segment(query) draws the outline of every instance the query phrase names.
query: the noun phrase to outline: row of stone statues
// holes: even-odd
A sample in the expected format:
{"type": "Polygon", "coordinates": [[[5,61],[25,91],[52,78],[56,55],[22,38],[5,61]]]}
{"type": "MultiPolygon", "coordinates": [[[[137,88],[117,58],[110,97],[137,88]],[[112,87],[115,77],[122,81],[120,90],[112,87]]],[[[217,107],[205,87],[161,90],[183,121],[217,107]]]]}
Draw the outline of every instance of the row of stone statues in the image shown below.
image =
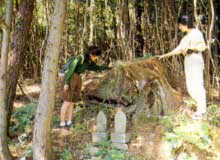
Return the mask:
{"type": "MultiPolygon", "coordinates": [[[[128,143],[130,139],[130,135],[128,134],[126,130],[127,124],[127,119],[125,114],[122,110],[121,108],[118,108],[115,115],[114,120],[114,131],[110,134],[110,138],[111,146],[116,149],[123,150],[128,150],[128,146],[127,143],[128,143]]],[[[94,145],[90,150],[90,154],[94,157],[91,159],[95,159],[95,157],[99,151],[99,149],[96,144],[110,140],[109,139],[109,133],[107,129],[107,118],[105,114],[101,111],[100,111],[97,116],[97,119],[96,124],[93,129],[92,136],[92,141],[94,145]]]]}

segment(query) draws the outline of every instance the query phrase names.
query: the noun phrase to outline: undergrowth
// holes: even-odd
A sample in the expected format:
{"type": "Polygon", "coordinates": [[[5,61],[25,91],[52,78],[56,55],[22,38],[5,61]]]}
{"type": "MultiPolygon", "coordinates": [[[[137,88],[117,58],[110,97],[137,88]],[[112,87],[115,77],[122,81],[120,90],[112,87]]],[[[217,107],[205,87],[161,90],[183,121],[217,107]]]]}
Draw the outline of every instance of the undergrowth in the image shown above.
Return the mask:
{"type": "MultiPolygon", "coordinates": [[[[219,147],[218,142],[216,142],[217,137],[220,138],[218,134],[219,130],[218,128],[220,124],[220,106],[216,105],[209,105],[207,115],[203,120],[194,120],[190,117],[181,113],[176,113],[175,115],[171,115],[163,119],[159,122],[164,126],[164,133],[163,133],[166,146],[167,156],[171,160],[177,159],[186,160],[215,160],[220,159],[219,154],[219,147]]],[[[192,105],[191,101],[189,104],[192,105]]]]}

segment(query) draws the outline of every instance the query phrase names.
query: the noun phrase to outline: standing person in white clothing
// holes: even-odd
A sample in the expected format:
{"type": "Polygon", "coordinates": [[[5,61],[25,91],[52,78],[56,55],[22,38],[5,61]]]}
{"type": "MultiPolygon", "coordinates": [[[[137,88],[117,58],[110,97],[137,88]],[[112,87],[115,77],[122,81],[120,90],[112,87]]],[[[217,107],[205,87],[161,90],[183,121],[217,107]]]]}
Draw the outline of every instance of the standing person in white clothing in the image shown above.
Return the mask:
{"type": "Polygon", "coordinates": [[[190,95],[197,103],[197,111],[193,114],[192,118],[195,119],[200,119],[206,112],[206,94],[204,86],[203,74],[204,66],[204,62],[203,57],[201,52],[205,50],[206,46],[203,35],[202,35],[201,31],[193,26],[193,21],[191,17],[187,15],[182,15],[178,20],[178,26],[181,32],[185,32],[186,34],[182,39],[177,47],[169,53],[159,56],[159,59],[175,55],[179,55],[182,54],[185,56],[184,61],[184,65],[186,81],[187,89],[190,95]]]}

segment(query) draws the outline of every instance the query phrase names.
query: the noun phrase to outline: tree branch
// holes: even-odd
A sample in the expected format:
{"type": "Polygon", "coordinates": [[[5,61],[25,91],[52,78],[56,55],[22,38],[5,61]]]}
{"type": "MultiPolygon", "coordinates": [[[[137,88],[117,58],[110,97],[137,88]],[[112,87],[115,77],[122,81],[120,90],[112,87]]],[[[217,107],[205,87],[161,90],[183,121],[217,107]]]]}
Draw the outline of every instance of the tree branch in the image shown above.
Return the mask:
{"type": "Polygon", "coordinates": [[[19,89],[20,89],[23,95],[27,98],[29,102],[34,103],[38,103],[36,102],[38,101],[34,100],[35,99],[25,93],[20,83],[18,82],[19,89]]]}

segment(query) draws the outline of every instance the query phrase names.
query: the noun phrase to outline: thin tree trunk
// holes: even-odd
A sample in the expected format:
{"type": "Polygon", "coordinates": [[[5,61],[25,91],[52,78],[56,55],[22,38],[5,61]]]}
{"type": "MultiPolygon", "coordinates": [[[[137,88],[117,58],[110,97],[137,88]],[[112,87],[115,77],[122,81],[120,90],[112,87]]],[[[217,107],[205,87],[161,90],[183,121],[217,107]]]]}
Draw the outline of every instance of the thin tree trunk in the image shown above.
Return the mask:
{"type": "Polygon", "coordinates": [[[94,18],[93,13],[93,12],[95,5],[95,1],[94,0],[90,0],[90,30],[89,41],[89,45],[92,45],[93,43],[94,29],[94,23],[93,16],[94,18]]]}
{"type": "Polygon", "coordinates": [[[141,28],[142,21],[141,17],[143,12],[143,7],[141,5],[141,0],[137,0],[135,1],[136,17],[136,36],[135,40],[136,40],[135,44],[136,44],[135,50],[135,54],[138,56],[143,56],[143,52],[144,40],[142,34],[142,26],[141,28]]]}
{"type": "Polygon", "coordinates": [[[118,13],[118,9],[116,9],[117,3],[116,1],[115,6],[116,7],[112,7],[113,5],[110,6],[112,11],[114,15],[113,16],[113,30],[114,38],[112,38],[111,49],[113,52],[114,53],[115,53],[112,57],[118,58],[116,57],[118,57],[118,53],[120,53],[118,42],[119,37],[118,36],[118,27],[119,29],[118,24],[118,16],[119,18],[118,13]]]}
{"type": "Polygon", "coordinates": [[[199,21],[197,11],[197,0],[193,0],[194,10],[194,15],[196,23],[196,27],[200,26],[199,25],[199,21]]]}
{"type": "Polygon", "coordinates": [[[123,49],[122,48],[122,38],[120,33],[121,33],[121,9],[122,11],[121,7],[121,3],[120,1],[116,1],[115,18],[114,16],[115,20],[114,18],[115,26],[115,36],[116,38],[115,45],[117,45],[117,50],[119,54],[116,55],[116,59],[122,59],[122,55],[121,53],[123,49]]]}
{"type": "Polygon", "coordinates": [[[129,60],[132,58],[131,47],[130,49],[131,45],[129,40],[130,26],[130,19],[129,15],[128,0],[119,0],[121,1],[117,1],[117,10],[115,16],[116,14],[117,32],[117,41],[119,49],[119,51],[121,54],[120,58],[125,60],[129,60]]]}
{"type": "Polygon", "coordinates": [[[132,56],[132,54],[130,48],[131,45],[129,41],[130,25],[129,9],[128,7],[129,3],[128,0],[122,0],[121,5],[122,10],[121,19],[122,20],[121,27],[121,34],[123,46],[123,58],[127,60],[131,60],[132,56]]]}
{"type": "Polygon", "coordinates": [[[52,116],[53,110],[55,103],[55,97],[56,79],[58,67],[59,47],[60,49],[61,40],[64,28],[64,21],[66,4],[67,0],[55,0],[55,4],[53,16],[51,22],[50,31],[47,44],[46,53],[42,78],[42,84],[41,88],[42,88],[40,95],[39,102],[36,113],[34,129],[33,138],[33,160],[52,160],[51,153],[51,144],[50,140],[51,136],[50,136],[52,116]]]}
{"type": "Polygon", "coordinates": [[[18,14],[19,16],[16,21],[13,38],[13,45],[12,58],[11,63],[9,67],[9,74],[7,86],[8,86],[6,93],[7,95],[8,118],[8,123],[9,123],[11,116],[14,101],[16,93],[16,89],[21,69],[22,69],[23,63],[23,59],[27,46],[29,32],[31,25],[33,15],[34,5],[35,0],[23,0],[21,2],[18,14]]]}
{"type": "Polygon", "coordinates": [[[130,0],[128,4],[128,9],[129,23],[130,21],[129,25],[129,29],[127,43],[129,58],[127,59],[131,59],[135,57],[136,44],[139,43],[136,40],[136,36],[137,30],[136,26],[137,22],[136,18],[135,3],[137,3],[133,0],[130,0]]]}
{"type": "Polygon", "coordinates": [[[87,26],[87,9],[89,6],[88,0],[87,2],[86,0],[86,4],[85,11],[83,21],[83,29],[82,36],[80,40],[80,53],[83,53],[84,49],[84,43],[86,38],[87,26]]]}
{"type": "Polygon", "coordinates": [[[144,41],[143,52],[145,54],[147,53],[149,49],[148,45],[149,45],[147,38],[147,27],[149,23],[148,7],[149,5],[148,0],[144,0],[144,5],[143,3],[144,7],[144,11],[143,22],[143,37],[144,41]]]}
{"type": "Polygon", "coordinates": [[[12,20],[12,16],[13,0],[5,0],[6,9],[5,18],[5,24],[3,28],[3,37],[1,53],[1,66],[0,75],[0,159],[3,160],[12,160],[12,156],[9,150],[7,140],[8,139],[7,134],[7,125],[8,127],[7,118],[7,113],[6,94],[6,76],[7,68],[8,54],[10,38],[10,33],[12,20]]]}
{"type": "Polygon", "coordinates": [[[206,83],[207,93],[207,98],[210,99],[211,97],[211,93],[210,76],[210,60],[212,59],[211,52],[211,47],[212,33],[214,25],[214,13],[215,15],[214,11],[213,2],[212,0],[209,0],[209,22],[207,38],[207,43],[208,53],[206,57],[206,81],[205,85],[206,83]]]}

